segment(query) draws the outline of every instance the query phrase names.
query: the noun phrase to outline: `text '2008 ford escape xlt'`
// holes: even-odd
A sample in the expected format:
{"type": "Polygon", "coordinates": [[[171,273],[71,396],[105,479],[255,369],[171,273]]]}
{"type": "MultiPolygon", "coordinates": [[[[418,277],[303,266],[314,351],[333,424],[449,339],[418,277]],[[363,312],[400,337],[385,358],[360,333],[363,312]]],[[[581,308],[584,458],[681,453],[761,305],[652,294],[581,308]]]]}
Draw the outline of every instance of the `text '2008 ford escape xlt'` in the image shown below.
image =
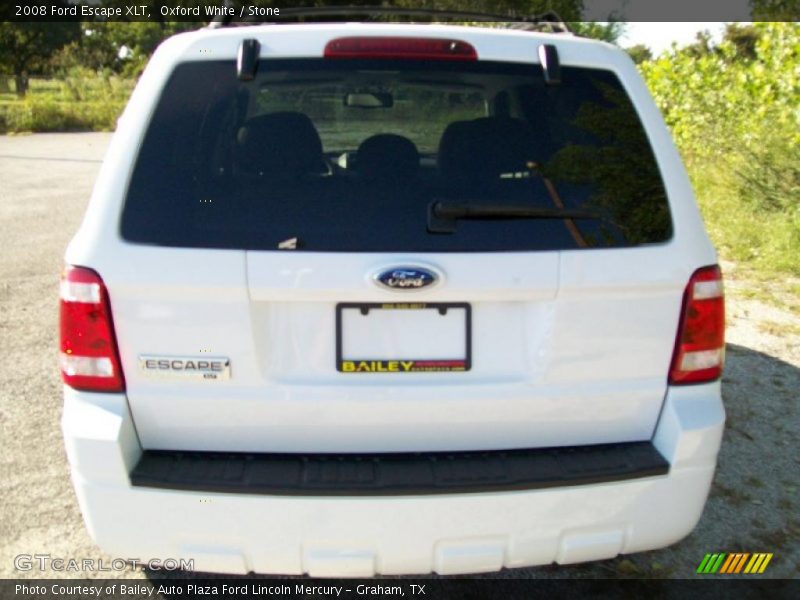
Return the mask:
{"type": "Polygon", "coordinates": [[[193,558],[196,570],[350,576],[413,573],[464,573],[549,563],[574,563],[665,546],[687,535],[700,517],[714,471],[724,420],[719,381],[724,352],[722,279],[678,153],[631,59],[614,46],[569,35],[443,25],[320,23],[209,29],[172,37],[156,51],[118,125],[83,223],[67,251],[61,290],[61,359],[65,401],[63,429],[75,487],[88,529],[100,547],[116,556],[193,558]]]}

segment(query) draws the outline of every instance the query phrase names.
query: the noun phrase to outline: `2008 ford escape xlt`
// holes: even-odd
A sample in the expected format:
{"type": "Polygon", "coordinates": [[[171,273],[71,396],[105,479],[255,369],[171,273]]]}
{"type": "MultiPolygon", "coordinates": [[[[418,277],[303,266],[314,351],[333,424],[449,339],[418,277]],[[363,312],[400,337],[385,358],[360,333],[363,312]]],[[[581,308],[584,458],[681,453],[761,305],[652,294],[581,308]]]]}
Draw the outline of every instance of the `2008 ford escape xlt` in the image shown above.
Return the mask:
{"type": "Polygon", "coordinates": [[[118,124],[81,227],[68,248],[61,290],[61,360],[65,403],[62,425],[75,488],[87,527],[99,547],[116,556],[188,558],[198,570],[348,576],[414,573],[467,573],[538,564],[587,561],[666,546],[689,534],[701,515],[715,467],[724,421],[719,382],[724,353],[722,279],[678,152],[631,59],[615,46],[563,34],[430,24],[318,23],[207,29],[171,37],[154,54],[118,124]]]}

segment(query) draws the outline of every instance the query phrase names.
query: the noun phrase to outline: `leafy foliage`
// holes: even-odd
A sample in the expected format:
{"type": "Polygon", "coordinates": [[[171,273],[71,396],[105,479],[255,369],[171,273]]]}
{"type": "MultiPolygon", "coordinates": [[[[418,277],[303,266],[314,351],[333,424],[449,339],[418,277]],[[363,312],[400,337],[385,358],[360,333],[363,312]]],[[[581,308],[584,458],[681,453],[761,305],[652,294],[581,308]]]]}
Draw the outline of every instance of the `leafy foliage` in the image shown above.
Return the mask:
{"type": "Polygon", "coordinates": [[[651,50],[646,45],[642,44],[638,44],[633,46],[625,49],[636,64],[640,64],[643,62],[652,60],[653,56],[651,50]]]}
{"type": "Polygon", "coordinates": [[[750,0],[752,18],[759,20],[790,21],[797,21],[800,14],[800,5],[798,5],[798,0],[750,0]]]}
{"type": "Polygon", "coordinates": [[[104,72],[118,74],[129,77],[139,77],[154,49],[165,39],[179,32],[196,29],[198,23],[186,23],[148,21],[144,22],[108,22],[98,23],[86,22],[81,24],[81,35],[58,52],[52,59],[57,73],[81,66],[96,72],[104,72]]]}
{"type": "Polygon", "coordinates": [[[79,24],[73,23],[21,22],[23,23],[0,22],[0,64],[14,76],[17,94],[22,97],[26,94],[30,74],[46,71],[49,58],[59,49],[79,35],[79,24]]]}
{"type": "Polygon", "coordinates": [[[67,72],[61,80],[31,79],[29,92],[24,99],[15,99],[12,94],[0,94],[0,133],[28,131],[46,132],[65,131],[108,131],[113,130],[133,88],[133,81],[116,77],[98,77],[95,73],[84,68],[76,67],[67,72]]]}
{"type": "Polygon", "coordinates": [[[577,35],[590,38],[597,39],[611,43],[616,43],[618,39],[622,36],[625,30],[625,23],[618,21],[611,21],[603,23],[599,22],[589,22],[571,21],[567,24],[573,32],[577,35]]]}
{"type": "Polygon", "coordinates": [[[672,50],[651,61],[642,62],[640,68],[672,131],[689,169],[711,232],[724,256],[749,263],[756,268],[778,269],[800,274],[800,66],[800,25],[795,22],[756,23],[752,27],[728,26],[723,41],[715,46],[701,36],[697,44],[682,50],[672,50]]]}

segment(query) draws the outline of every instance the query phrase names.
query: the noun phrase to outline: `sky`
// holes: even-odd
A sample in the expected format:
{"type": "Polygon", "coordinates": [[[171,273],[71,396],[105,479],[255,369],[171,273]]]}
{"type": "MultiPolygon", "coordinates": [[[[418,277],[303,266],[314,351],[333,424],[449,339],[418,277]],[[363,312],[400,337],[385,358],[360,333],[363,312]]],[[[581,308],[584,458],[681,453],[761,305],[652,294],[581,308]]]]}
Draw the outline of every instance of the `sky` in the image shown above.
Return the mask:
{"type": "Polygon", "coordinates": [[[719,40],[725,23],[717,22],[627,22],[626,27],[626,32],[619,41],[621,46],[628,47],[639,44],[643,44],[649,47],[655,56],[670,48],[673,41],[680,47],[694,42],[697,31],[708,29],[715,40],[719,40]]]}

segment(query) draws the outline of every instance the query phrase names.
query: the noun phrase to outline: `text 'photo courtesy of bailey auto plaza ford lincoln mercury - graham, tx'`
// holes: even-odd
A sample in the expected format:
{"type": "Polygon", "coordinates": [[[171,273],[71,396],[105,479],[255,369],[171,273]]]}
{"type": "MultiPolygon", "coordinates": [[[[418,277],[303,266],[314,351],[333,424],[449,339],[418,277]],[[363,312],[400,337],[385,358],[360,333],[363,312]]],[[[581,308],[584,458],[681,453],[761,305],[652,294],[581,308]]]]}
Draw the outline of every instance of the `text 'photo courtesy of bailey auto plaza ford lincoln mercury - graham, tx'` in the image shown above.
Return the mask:
{"type": "MultiPolygon", "coordinates": [[[[777,20],[724,26],[656,56],[642,46],[623,48],[621,23],[579,20],[593,2],[387,2],[377,6],[251,2],[71,2],[22,3],[0,27],[0,139],[0,215],[9,253],[2,272],[2,329],[11,333],[0,358],[45,356],[49,370],[24,359],[16,376],[4,367],[0,425],[9,444],[2,559],[8,578],[107,578],[55,593],[46,580],[12,592],[19,597],[153,595],[415,596],[443,592],[463,576],[514,579],[657,578],[791,577],[797,564],[796,461],[790,449],[797,428],[795,347],[743,342],[742,325],[755,290],[709,199],[746,185],[780,205],[791,173],[792,107],[778,114],[778,96],[794,96],[791,74],[755,93],[761,100],[713,124],[716,132],[735,119],[742,155],[720,140],[718,152],[690,135],[725,105],[700,89],[735,69],[744,89],[800,59],[798,24],[777,20]],[[779,176],[748,177],[756,151],[779,176]],[[688,105],[694,112],[682,122],[671,112],[688,105]],[[763,497],[739,486],[759,480],[763,497]],[[730,529],[739,510],[750,525],[730,529]]],[[[774,291],[775,322],[794,332],[792,301],[774,291]]],[[[795,290],[790,258],[771,278],[795,290]]],[[[784,224],[763,212],[778,237],[784,224]]]]}

